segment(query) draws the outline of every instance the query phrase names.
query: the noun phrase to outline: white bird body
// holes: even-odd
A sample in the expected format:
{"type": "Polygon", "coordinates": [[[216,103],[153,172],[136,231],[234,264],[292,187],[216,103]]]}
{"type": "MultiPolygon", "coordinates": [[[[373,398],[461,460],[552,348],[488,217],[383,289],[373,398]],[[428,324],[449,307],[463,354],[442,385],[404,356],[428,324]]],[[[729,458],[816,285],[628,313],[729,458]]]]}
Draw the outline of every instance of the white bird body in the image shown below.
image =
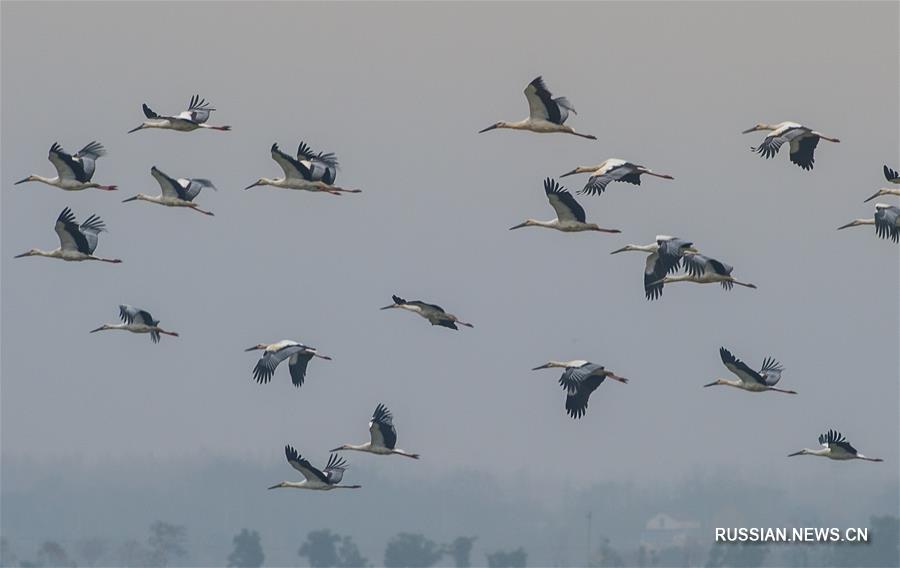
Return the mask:
{"type": "Polygon", "coordinates": [[[769,357],[764,360],[760,371],[755,371],[723,347],[720,347],[720,357],[726,368],[736,376],[736,380],[720,378],[703,386],[708,387],[720,385],[733,387],[752,392],[774,391],[789,394],[797,394],[796,391],[777,388],[774,386],[780,381],[783,368],[780,363],[769,357]]]}
{"type": "Polygon", "coordinates": [[[293,447],[285,446],[285,453],[288,463],[304,476],[304,480],[298,482],[284,481],[270,487],[267,489],[288,488],[327,491],[335,489],[359,489],[361,485],[340,485],[344,473],[348,467],[347,462],[332,452],[326,467],[322,470],[312,466],[308,460],[299,455],[293,447]]]}
{"type": "Polygon", "coordinates": [[[852,460],[856,459],[873,462],[883,462],[882,458],[870,458],[859,453],[846,439],[841,433],[832,429],[825,433],[820,435],[818,439],[823,448],[819,449],[811,449],[805,448],[793,453],[789,454],[788,457],[800,455],[809,455],[828,458],[833,460],[842,461],[852,460]]]}
{"type": "Polygon", "coordinates": [[[379,455],[399,455],[419,460],[419,454],[411,453],[396,447],[397,437],[396,429],[393,424],[393,418],[391,412],[382,404],[378,404],[369,423],[370,441],[362,444],[345,444],[332,450],[331,452],[345,450],[359,451],[379,455]]]}
{"type": "Polygon", "coordinates": [[[30,256],[38,256],[61,259],[67,261],[84,261],[88,260],[112,263],[121,263],[121,259],[111,259],[99,257],[93,254],[98,244],[99,234],[105,230],[105,224],[98,216],[92,215],[79,225],[76,221],[75,216],[67,206],[58,217],[54,228],[60,241],[60,247],[47,251],[35,248],[14,257],[19,258],[30,256]]]}
{"type": "Polygon", "coordinates": [[[659,281],[672,272],[677,271],[685,254],[698,252],[692,242],[676,237],[665,235],[656,235],[656,242],[646,245],[637,245],[629,244],[624,247],[611,252],[610,255],[628,251],[649,253],[646,260],[644,274],[644,287],[645,295],[648,300],[655,300],[662,296],[663,284],[659,281]]]}
{"type": "Polygon", "coordinates": [[[33,174],[15,183],[14,185],[30,182],[40,182],[67,191],[78,191],[90,188],[95,188],[108,191],[118,190],[116,185],[104,185],[92,182],[96,161],[106,154],[105,148],[98,142],[92,141],[73,155],[66,153],[58,143],[54,143],[49,150],[48,158],[57,170],[57,176],[52,178],[33,174]]]}
{"type": "Polygon", "coordinates": [[[840,142],[839,139],[826,136],[796,122],[785,121],[777,124],[760,123],[744,131],[743,134],[759,131],[770,131],[761,144],[750,149],[767,159],[776,155],[783,144],[788,142],[790,151],[789,156],[790,161],[805,170],[812,170],[814,163],[814,151],[820,139],[836,143],[840,142]]]}
{"type": "Polygon", "coordinates": [[[595,140],[596,136],[579,133],[570,127],[564,124],[568,117],[569,113],[577,114],[574,108],[567,98],[561,97],[554,98],[544,83],[543,79],[539,75],[525,88],[524,93],[529,106],[529,116],[522,120],[515,122],[500,121],[480,131],[480,133],[495,129],[505,129],[524,130],[537,133],[564,133],[595,140]]]}
{"type": "Polygon", "coordinates": [[[616,158],[610,158],[594,166],[580,166],[560,176],[565,177],[571,175],[585,173],[591,174],[586,184],[578,193],[580,194],[599,195],[603,193],[610,182],[617,181],[637,185],[641,185],[641,176],[646,174],[665,179],[674,180],[672,175],[658,173],[644,166],[616,158]]]}
{"type": "Polygon", "coordinates": [[[567,413],[571,418],[578,419],[584,416],[587,410],[589,399],[592,393],[608,378],[612,379],[624,384],[629,380],[618,375],[601,365],[584,360],[556,361],[552,360],[542,365],[532,369],[536,370],[551,368],[561,368],[565,369],[559,380],[559,384],[566,392],[565,408],[567,413]]]}
{"type": "Polygon", "coordinates": [[[710,257],[696,253],[685,253],[683,257],[687,273],[676,276],[666,276],[652,284],[663,284],[679,282],[690,282],[702,284],[720,283],[724,289],[729,290],[736,284],[743,287],[757,289],[755,284],[738,281],[731,275],[733,267],[710,257]]]}
{"type": "Polygon", "coordinates": [[[272,178],[262,177],[244,189],[249,189],[256,186],[270,186],[278,188],[328,193],[334,195],[339,195],[343,193],[360,193],[361,189],[346,189],[331,184],[329,180],[333,181],[337,163],[333,154],[321,154],[313,155],[305,143],[301,143],[299,152],[306,152],[304,159],[297,159],[280,150],[277,143],[272,144],[270,151],[272,158],[282,169],[285,177],[279,178],[272,178]]]}
{"type": "Polygon", "coordinates": [[[253,377],[259,384],[267,384],[273,376],[278,365],[284,360],[288,360],[290,376],[295,387],[300,387],[304,382],[309,361],[314,357],[332,361],[330,356],[322,355],[314,348],[292,340],[283,340],[270,344],[258,344],[245,350],[246,351],[262,350],[263,354],[257,363],[253,371],[253,377]]]}
{"type": "Polygon", "coordinates": [[[188,132],[200,129],[210,129],[222,131],[231,131],[231,126],[213,126],[206,123],[214,109],[209,107],[209,103],[195,94],[191,99],[188,109],[174,116],[166,116],[158,114],[149,108],[147,104],[143,104],[142,108],[146,118],[141,125],[129,131],[131,133],[143,129],[151,128],[172,130],[182,132],[188,132]]]}
{"type": "Polygon", "coordinates": [[[840,230],[851,227],[861,226],[874,225],[876,230],[876,235],[881,238],[888,239],[896,243],[900,241],[900,207],[883,203],[875,203],[876,212],[873,218],[861,219],[856,219],[837,228],[840,230]]]}
{"type": "Polygon", "coordinates": [[[159,326],[159,320],[154,319],[150,313],[145,310],[128,305],[120,305],[119,308],[122,323],[114,324],[105,324],[91,331],[90,333],[108,330],[120,330],[138,334],[149,333],[153,343],[158,343],[160,339],[160,334],[178,337],[178,333],[165,330],[159,326]]]}
{"type": "Polygon", "coordinates": [[[599,231],[609,233],[621,233],[619,229],[604,229],[593,223],[587,223],[584,209],[566,189],[554,180],[547,177],[544,181],[544,190],[550,204],[557,213],[557,218],[549,221],[543,221],[532,219],[528,219],[518,225],[511,227],[510,230],[531,226],[549,228],[565,232],[599,231]]]}
{"type": "Polygon", "coordinates": [[[456,315],[447,312],[440,306],[416,300],[412,301],[408,301],[396,295],[392,295],[393,304],[380,308],[381,310],[394,309],[400,309],[412,312],[428,320],[431,324],[448,328],[458,330],[457,324],[462,325],[466,327],[473,328],[473,324],[461,321],[456,315]]]}
{"type": "Polygon", "coordinates": [[[153,196],[140,193],[130,198],[123,200],[123,203],[139,200],[170,207],[183,207],[192,209],[200,213],[210,216],[214,215],[212,212],[200,209],[198,205],[192,201],[203,189],[207,188],[217,190],[210,180],[202,178],[172,178],[154,166],[151,169],[151,174],[158,182],[162,191],[161,195],[153,196]]]}

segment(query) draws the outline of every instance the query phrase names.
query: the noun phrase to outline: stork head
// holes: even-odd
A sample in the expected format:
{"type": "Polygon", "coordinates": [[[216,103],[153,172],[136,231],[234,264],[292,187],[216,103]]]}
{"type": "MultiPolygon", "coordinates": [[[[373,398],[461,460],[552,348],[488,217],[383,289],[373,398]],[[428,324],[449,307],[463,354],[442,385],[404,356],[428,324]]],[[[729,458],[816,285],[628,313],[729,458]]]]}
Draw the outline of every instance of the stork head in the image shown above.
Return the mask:
{"type": "Polygon", "coordinates": [[[750,128],[743,131],[742,130],[742,134],[745,134],[757,131],[766,131],[773,130],[771,126],[764,123],[758,123],[750,128]]]}
{"type": "Polygon", "coordinates": [[[282,481],[274,485],[267,488],[267,489],[271,490],[272,489],[288,487],[287,482],[282,481]]]}
{"type": "Polygon", "coordinates": [[[126,199],[122,201],[122,203],[133,202],[131,201],[142,200],[146,200],[147,196],[143,193],[139,193],[134,196],[126,199]]]}
{"type": "Polygon", "coordinates": [[[531,219],[528,219],[523,222],[519,224],[509,228],[509,230],[512,230],[524,227],[532,226],[535,225],[535,220],[531,219]]]}
{"type": "Polygon", "coordinates": [[[42,251],[33,248],[23,253],[17,255],[13,258],[20,258],[24,257],[40,255],[42,251]]]}
{"type": "Polygon", "coordinates": [[[142,124],[128,131],[127,133],[132,133],[147,127],[146,123],[142,123],[142,124]]]}
{"type": "Polygon", "coordinates": [[[246,351],[244,352],[248,352],[256,350],[263,350],[267,349],[268,346],[265,344],[257,344],[244,350],[246,351]]]}
{"type": "MultiPolygon", "coordinates": [[[[890,194],[891,190],[884,188],[880,189],[876,192],[876,193],[864,200],[864,202],[868,202],[874,199],[883,195],[890,194]]],[[[29,179],[25,178],[27,179],[22,181],[26,181],[29,179]]],[[[17,182],[20,183],[22,182],[17,182]]]]}
{"type": "Polygon", "coordinates": [[[713,386],[722,385],[728,384],[728,382],[723,379],[719,378],[712,382],[707,384],[703,385],[704,388],[713,386]]]}
{"type": "Polygon", "coordinates": [[[244,188],[246,190],[250,189],[257,186],[265,185],[268,183],[267,182],[266,178],[259,178],[257,181],[251,184],[244,188]]]}
{"type": "Polygon", "coordinates": [[[787,455],[790,457],[801,455],[806,455],[810,453],[811,452],[807,449],[802,449],[798,451],[787,455]]]}
{"type": "Polygon", "coordinates": [[[109,330],[110,328],[109,324],[103,324],[103,325],[97,328],[90,331],[90,333],[93,333],[105,330],[109,330]]]}
{"type": "Polygon", "coordinates": [[[14,183],[14,185],[22,184],[27,182],[36,181],[36,176],[32,175],[29,175],[29,176],[25,178],[14,183]]]}
{"type": "Polygon", "coordinates": [[[549,361],[542,365],[536,367],[532,369],[533,371],[550,368],[564,368],[568,366],[565,362],[553,361],[549,361]]]}
{"type": "Polygon", "coordinates": [[[574,169],[559,176],[560,178],[565,177],[572,175],[584,173],[591,173],[597,170],[600,166],[593,166],[595,167],[587,166],[579,166],[574,169]]]}
{"type": "Polygon", "coordinates": [[[494,129],[503,128],[507,128],[509,127],[507,122],[501,121],[499,121],[494,124],[479,131],[478,133],[483,133],[494,129]]]}
{"type": "Polygon", "coordinates": [[[331,452],[335,452],[339,451],[346,450],[350,449],[348,444],[345,444],[331,450],[329,451],[331,452]]]}

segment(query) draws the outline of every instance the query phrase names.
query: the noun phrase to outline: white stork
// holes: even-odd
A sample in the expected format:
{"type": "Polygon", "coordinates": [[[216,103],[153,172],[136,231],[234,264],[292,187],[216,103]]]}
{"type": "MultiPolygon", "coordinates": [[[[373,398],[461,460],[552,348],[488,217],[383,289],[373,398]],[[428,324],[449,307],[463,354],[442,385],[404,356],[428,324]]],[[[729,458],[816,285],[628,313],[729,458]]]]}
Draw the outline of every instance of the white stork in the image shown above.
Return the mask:
{"type": "Polygon", "coordinates": [[[273,143],[270,150],[272,158],[280,166],[284,173],[284,178],[270,178],[262,177],[244,189],[249,189],[253,187],[266,185],[280,188],[302,190],[316,192],[323,192],[335,195],[343,193],[360,193],[361,189],[347,189],[332,185],[335,178],[337,166],[337,159],[332,153],[324,154],[313,154],[307,145],[301,142],[297,159],[280,150],[277,143],[273,143]]]}
{"type": "Polygon", "coordinates": [[[809,449],[805,448],[793,453],[789,454],[788,457],[800,455],[810,455],[829,458],[830,459],[843,461],[856,459],[873,462],[883,462],[884,460],[880,458],[869,458],[859,453],[846,439],[840,432],[830,429],[827,433],[819,435],[818,442],[824,447],[821,449],[809,449]]]}
{"type": "Polygon", "coordinates": [[[304,382],[309,361],[315,356],[326,360],[333,360],[330,356],[320,354],[315,348],[290,340],[282,340],[271,344],[258,344],[245,350],[247,352],[261,349],[264,353],[257,363],[253,371],[253,377],[260,384],[267,384],[271,379],[278,365],[287,358],[293,385],[299,388],[304,382]]]}
{"type": "Polygon", "coordinates": [[[733,267],[715,259],[701,254],[688,252],[683,255],[686,274],[675,276],[666,276],[652,284],[664,284],[678,282],[691,282],[701,284],[720,283],[724,289],[731,290],[734,284],[749,288],[757,289],[757,285],[738,281],[732,275],[733,267]]]}
{"type": "Polygon", "coordinates": [[[619,229],[604,229],[593,223],[587,223],[584,209],[566,189],[551,178],[545,178],[544,183],[544,190],[550,204],[557,213],[557,218],[550,221],[543,221],[532,219],[527,219],[522,223],[510,228],[510,230],[532,226],[550,228],[565,232],[598,231],[608,233],[621,233],[619,229]]]}
{"type": "Polygon", "coordinates": [[[900,207],[881,203],[876,203],[874,217],[870,219],[856,219],[837,228],[840,230],[851,227],[869,225],[874,225],[878,237],[891,240],[896,243],[900,241],[900,207]]]}
{"type": "Polygon", "coordinates": [[[616,158],[610,158],[594,166],[580,166],[560,176],[565,177],[571,175],[585,173],[591,174],[585,186],[578,192],[579,194],[598,195],[602,194],[608,184],[614,181],[624,182],[640,186],[641,182],[641,176],[645,174],[665,179],[674,180],[672,175],[656,173],[647,167],[616,158]]]}
{"type": "Polygon", "coordinates": [[[67,261],[79,261],[92,260],[110,263],[121,263],[121,259],[110,259],[98,257],[93,255],[98,243],[99,234],[106,230],[104,222],[97,215],[92,215],[79,225],[76,221],[74,213],[67,206],[59,215],[55,224],[55,230],[60,240],[60,247],[51,251],[44,251],[37,248],[15,256],[17,258],[32,256],[38,256],[61,259],[67,261]]]}
{"type": "Polygon", "coordinates": [[[619,376],[600,365],[583,360],[574,360],[570,361],[550,361],[532,370],[539,370],[549,368],[561,368],[565,369],[559,380],[560,386],[566,391],[567,395],[565,406],[567,414],[571,417],[577,419],[583,417],[586,412],[590,395],[608,378],[615,380],[624,384],[628,382],[626,378],[619,376]]]}
{"type": "Polygon", "coordinates": [[[232,126],[215,126],[206,124],[211,112],[217,109],[209,107],[209,103],[195,94],[191,99],[187,109],[174,116],[161,116],[149,108],[147,104],[141,105],[146,118],[141,125],[127,132],[132,133],[145,128],[156,128],[187,132],[193,131],[202,128],[223,131],[230,131],[232,126]]]}
{"type": "Polygon", "coordinates": [[[158,196],[151,196],[141,193],[124,200],[123,203],[139,200],[171,207],[186,207],[209,216],[215,215],[211,212],[201,209],[193,201],[203,188],[218,190],[210,180],[202,178],[172,178],[154,166],[151,169],[151,174],[158,182],[163,193],[158,196]]]}
{"type": "Polygon", "coordinates": [[[149,333],[152,342],[157,344],[160,340],[160,334],[178,337],[179,333],[164,330],[159,325],[159,320],[154,319],[150,313],[145,310],[128,305],[119,305],[119,312],[122,323],[114,324],[105,324],[95,329],[91,330],[91,333],[108,330],[119,330],[128,331],[132,333],[149,333]]]}
{"type": "Polygon", "coordinates": [[[680,268],[683,256],[689,252],[694,253],[698,252],[692,242],[676,237],[664,235],[656,235],[656,242],[648,245],[637,245],[629,244],[610,253],[615,254],[629,251],[649,253],[646,260],[644,274],[644,289],[647,300],[657,300],[662,294],[663,286],[661,279],[680,268]]]}
{"type": "Polygon", "coordinates": [[[789,394],[797,394],[797,391],[780,389],[774,386],[780,381],[783,368],[780,363],[770,357],[766,357],[759,371],[755,371],[725,348],[720,346],[720,355],[722,362],[728,370],[736,376],[738,380],[732,380],[721,378],[702,386],[707,387],[720,385],[729,386],[752,392],[774,391],[789,394]]]}
{"type": "Polygon", "coordinates": [[[564,124],[568,117],[569,113],[577,114],[573,106],[566,97],[560,97],[554,98],[544,83],[543,79],[539,76],[529,83],[524,92],[529,105],[529,117],[517,122],[500,121],[478,132],[482,133],[495,129],[505,129],[525,130],[538,133],[566,133],[589,139],[596,140],[596,136],[587,134],[581,134],[564,124]]]}
{"type": "Polygon", "coordinates": [[[104,148],[98,141],[92,141],[73,155],[66,153],[58,143],[54,143],[49,150],[48,159],[54,165],[58,176],[51,178],[33,174],[15,183],[14,185],[36,181],[68,191],[77,191],[89,188],[95,188],[107,191],[113,191],[118,189],[116,185],[104,185],[91,182],[96,166],[96,160],[107,154],[104,148]]]}
{"type": "Polygon", "coordinates": [[[344,473],[348,467],[347,462],[336,454],[331,454],[323,471],[311,465],[309,461],[298,454],[294,448],[288,445],[285,449],[286,459],[291,466],[302,474],[305,479],[299,482],[284,481],[270,487],[267,489],[286,488],[317,490],[329,490],[341,488],[354,489],[361,488],[361,485],[340,485],[344,473]]]}
{"type": "Polygon", "coordinates": [[[759,146],[750,149],[768,159],[776,155],[783,144],[788,142],[790,146],[790,151],[789,155],[790,161],[805,170],[812,170],[814,162],[814,151],[820,139],[836,143],[840,142],[839,139],[826,136],[798,123],[792,122],[783,122],[776,124],[771,124],[760,123],[742,132],[744,134],[759,131],[771,131],[759,146]]]}
{"type": "Polygon", "coordinates": [[[433,325],[445,327],[457,330],[457,324],[473,329],[474,325],[460,320],[454,315],[447,312],[440,306],[416,300],[414,301],[408,301],[396,295],[392,295],[393,304],[380,308],[381,310],[394,309],[403,309],[417,314],[426,319],[433,325]]]}
{"type": "MultiPolygon", "coordinates": [[[[884,176],[887,181],[896,184],[900,184],[900,173],[890,168],[884,164],[883,169],[884,176]]],[[[900,196],[900,189],[894,188],[881,188],[874,194],[865,200],[864,202],[872,201],[871,200],[884,195],[889,195],[900,196]]]]}
{"type": "Polygon", "coordinates": [[[397,432],[394,426],[392,413],[382,404],[378,404],[369,423],[370,441],[359,445],[345,444],[330,451],[333,452],[347,450],[360,451],[380,455],[390,455],[395,454],[419,460],[419,454],[409,452],[396,448],[397,432]]]}

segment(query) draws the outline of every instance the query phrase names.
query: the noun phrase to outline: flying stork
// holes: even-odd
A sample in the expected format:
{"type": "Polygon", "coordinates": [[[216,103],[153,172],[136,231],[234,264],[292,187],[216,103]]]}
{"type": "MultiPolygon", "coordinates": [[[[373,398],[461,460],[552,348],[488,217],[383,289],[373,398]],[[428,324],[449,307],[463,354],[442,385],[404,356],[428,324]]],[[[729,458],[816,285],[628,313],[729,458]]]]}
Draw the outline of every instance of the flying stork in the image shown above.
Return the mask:
{"type": "Polygon", "coordinates": [[[301,142],[298,152],[299,157],[295,158],[280,150],[278,143],[273,143],[270,150],[272,159],[279,164],[284,173],[284,178],[270,178],[262,177],[244,189],[250,189],[257,186],[267,185],[280,188],[322,192],[337,195],[344,193],[360,193],[361,189],[346,189],[333,185],[338,165],[336,156],[332,153],[325,154],[321,153],[314,154],[305,143],[301,142]]]}
{"type": "Polygon", "coordinates": [[[729,386],[752,392],[774,391],[789,394],[797,394],[797,391],[780,389],[774,386],[780,381],[783,368],[780,363],[770,357],[765,358],[759,371],[755,371],[725,348],[720,346],[720,355],[722,362],[729,371],[739,378],[735,380],[720,378],[702,386],[707,387],[722,385],[729,386]]]}
{"type": "Polygon", "coordinates": [[[534,371],[549,368],[561,368],[565,369],[559,380],[560,386],[567,392],[567,396],[565,405],[567,414],[574,419],[582,418],[586,412],[590,395],[602,384],[607,377],[622,383],[627,383],[628,379],[619,376],[600,365],[583,360],[574,360],[572,361],[550,361],[533,369],[534,371]]]}
{"type": "Polygon", "coordinates": [[[656,242],[648,245],[640,245],[628,244],[620,249],[614,250],[609,254],[616,254],[629,251],[649,253],[645,263],[644,278],[644,289],[647,300],[657,300],[662,294],[663,286],[661,279],[680,268],[682,259],[685,253],[689,252],[694,253],[698,252],[692,242],[676,237],[665,235],[656,235],[656,242]]]}
{"type": "Polygon", "coordinates": [[[900,241],[900,207],[881,203],[876,203],[874,217],[870,219],[856,219],[837,228],[839,230],[851,227],[867,225],[875,225],[876,233],[878,237],[891,240],[896,243],[900,241]]]}
{"type": "Polygon", "coordinates": [[[789,157],[791,162],[806,170],[812,170],[814,163],[814,151],[820,139],[836,143],[841,141],[836,138],[831,138],[798,123],[788,121],[775,124],[760,123],[742,132],[744,134],[759,131],[771,131],[759,146],[750,148],[751,150],[768,159],[776,155],[783,144],[789,142],[790,150],[789,157]]]}
{"type": "Polygon", "coordinates": [[[91,333],[108,330],[119,330],[128,331],[132,333],[149,333],[152,342],[157,344],[160,340],[160,334],[178,337],[179,333],[164,330],[159,325],[159,320],[154,319],[150,313],[145,310],[128,305],[119,305],[119,312],[122,323],[114,324],[105,324],[95,329],[91,330],[91,333]]]}
{"type": "Polygon", "coordinates": [[[408,301],[396,295],[392,295],[393,304],[380,308],[381,310],[394,309],[403,309],[415,313],[428,320],[432,324],[458,330],[457,324],[473,329],[474,325],[460,320],[454,315],[446,312],[441,306],[420,301],[408,301]]]}
{"type": "Polygon", "coordinates": [[[570,127],[564,124],[570,113],[577,114],[573,106],[566,97],[553,98],[540,75],[525,87],[524,93],[529,105],[529,117],[517,122],[500,121],[486,128],[482,129],[479,133],[501,128],[520,130],[525,130],[537,133],[566,133],[589,139],[596,140],[596,136],[576,132],[570,127]]]}
{"type": "Polygon", "coordinates": [[[395,454],[419,460],[419,454],[407,452],[401,449],[396,448],[397,432],[393,424],[393,416],[384,404],[378,403],[369,423],[370,441],[359,445],[345,444],[330,451],[333,452],[347,450],[366,452],[378,455],[388,455],[395,454]]]}
{"type": "Polygon", "coordinates": [[[15,183],[14,185],[36,181],[68,191],[77,191],[89,188],[95,188],[108,191],[113,191],[118,189],[116,185],[104,185],[91,182],[95,169],[97,160],[106,154],[105,148],[98,141],[92,141],[73,155],[66,153],[58,143],[54,143],[49,150],[48,158],[57,171],[57,176],[52,178],[45,177],[33,174],[15,183]]]}
{"type": "Polygon", "coordinates": [[[40,256],[61,259],[67,261],[79,261],[92,260],[110,263],[121,263],[121,259],[111,259],[99,257],[93,255],[98,243],[99,234],[106,230],[104,222],[97,215],[92,215],[79,225],[76,221],[74,213],[67,206],[59,215],[55,224],[55,231],[59,237],[60,247],[51,251],[45,251],[34,248],[24,253],[14,256],[18,258],[32,256],[40,256]]]}
{"type": "Polygon", "coordinates": [[[209,103],[195,94],[191,99],[187,109],[174,116],[166,116],[158,114],[149,108],[147,104],[141,105],[146,118],[141,125],[127,132],[132,133],[145,128],[155,128],[173,130],[183,132],[189,132],[200,128],[224,131],[230,131],[232,126],[215,126],[206,124],[211,112],[217,109],[209,107],[209,103]]]}
{"type": "MultiPolygon", "coordinates": [[[[872,201],[871,200],[884,195],[889,195],[900,196],[900,189],[894,188],[881,188],[874,194],[865,200],[864,202],[872,201]]],[[[900,184],[900,173],[890,168],[884,164],[883,169],[884,175],[887,181],[896,184],[900,184]]]]}
{"type": "Polygon", "coordinates": [[[545,178],[544,183],[544,190],[550,204],[557,213],[557,218],[550,221],[543,221],[532,219],[528,219],[521,223],[510,228],[510,230],[532,226],[550,228],[565,232],[598,231],[608,233],[621,233],[619,229],[604,229],[593,223],[587,223],[584,209],[567,190],[567,189],[551,178],[545,178]]]}
{"type": "Polygon", "coordinates": [[[733,267],[715,259],[698,253],[686,252],[683,257],[686,273],[678,276],[666,276],[651,284],[664,284],[678,282],[691,282],[701,284],[720,283],[725,290],[731,290],[734,284],[749,288],[757,289],[757,285],[739,281],[731,276],[733,267]]]}
{"type": "Polygon", "coordinates": [[[285,449],[286,459],[291,466],[302,474],[305,480],[298,482],[283,481],[268,488],[268,489],[287,488],[317,490],[325,491],[340,488],[355,489],[361,488],[361,485],[340,485],[345,471],[349,467],[344,459],[333,453],[329,457],[326,467],[322,470],[312,466],[308,460],[303,457],[291,446],[287,445],[285,449]]]}
{"type": "Polygon", "coordinates": [[[248,352],[261,349],[264,353],[257,363],[253,371],[253,377],[260,384],[267,384],[271,379],[278,365],[284,360],[288,359],[290,373],[293,385],[299,388],[303,384],[308,364],[313,357],[317,357],[327,360],[333,360],[328,356],[320,354],[315,348],[290,340],[283,340],[270,344],[258,344],[244,350],[248,352]]]}
{"type": "Polygon", "coordinates": [[[123,203],[140,200],[171,207],[186,207],[209,216],[215,215],[211,212],[201,209],[193,201],[203,188],[218,190],[210,180],[202,178],[172,178],[154,166],[151,169],[151,174],[158,182],[163,193],[158,196],[151,196],[141,193],[124,200],[123,203]]]}
{"type": "Polygon", "coordinates": [[[859,453],[846,439],[840,432],[830,429],[829,431],[819,436],[818,441],[824,447],[821,449],[809,449],[805,448],[793,453],[789,454],[788,457],[800,455],[810,455],[824,457],[835,460],[840,460],[844,461],[857,459],[874,462],[883,462],[883,458],[869,458],[859,453]]]}
{"type": "Polygon", "coordinates": [[[641,182],[641,175],[646,174],[665,179],[675,179],[671,175],[657,173],[644,166],[625,161],[617,158],[610,158],[594,166],[580,166],[560,176],[565,177],[571,175],[585,173],[591,174],[585,186],[578,192],[579,194],[598,195],[602,194],[610,182],[615,181],[624,182],[640,186],[641,182]]]}

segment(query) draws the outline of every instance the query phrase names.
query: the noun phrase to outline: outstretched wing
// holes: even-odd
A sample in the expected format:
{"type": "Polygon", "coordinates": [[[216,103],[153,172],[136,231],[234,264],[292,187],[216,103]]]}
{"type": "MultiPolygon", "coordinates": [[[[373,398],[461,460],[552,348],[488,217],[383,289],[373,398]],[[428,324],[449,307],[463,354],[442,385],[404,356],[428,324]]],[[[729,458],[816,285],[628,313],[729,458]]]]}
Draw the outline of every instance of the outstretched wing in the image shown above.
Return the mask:
{"type": "Polygon", "coordinates": [[[894,183],[900,183],[900,173],[884,164],[883,169],[884,175],[887,181],[894,183]]]}
{"type": "Polygon", "coordinates": [[[82,171],[79,181],[85,183],[90,181],[95,171],[96,164],[96,160],[105,155],[106,151],[102,144],[96,141],[92,141],[86,145],[74,155],[73,159],[80,164],[82,171]]]}
{"type": "Polygon", "coordinates": [[[292,380],[293,385],[298,388],[303,385],[309,361],[312,359],[313,355],[311,352],[305,350],[305,346],[303,349],[293,354],[289,359],[289,370],[292,380]]]}
{"type": "Polygon", "coordinates": [[[551,178],[544,179],[544,189],[550,204],[556,212],[559,221],[577,221],[583,223],[586,221],[586,216],[583,208],[568,191],[567,189],[551,178]]]}
{"type": "Polygon", "coordinates": [[[830,448],[839,448],[851,454],[856,454],[857,450],[852,446],[840,432],[831,429],[824,434],[820,435],[818,439],[819,443],[830,448]]]}
{"type": "MultiPolygon", "coordinates": [[[[253,377],[259,384],[265,384],[270,381],[278,365],[284,360],[305,349],[302,345],[292,344],[294,345],[287,345],[276,351],[266,351],[258,361],[253,371],[253,377]]],[[[295,380],[292,372],[292,381],[295,380]]]]}
{"type": "Polygon", "coordinates": [[[82,161],[63,151],[62,147],[58,143],[54,143],[49,150],[48,158],[54,166],[60,179],[75,180],[84,183],[89,182],[93,171],[93,166],[89,176],[85,171],[82,164],[82,161]]]}
{"type": "Polygon", "coordinates": [[[301,473],[308,482],[317,482],[328,483],[328,476],[320,470],[311,465],[309,461],[301,456],[292,446],[288,445],[284,447],[287,461],[293,468],[301,473]]]}
{"type": "Polygon", "coordinates": [[[384,405],[379,403],[376,408],[369,424],[370,438],[372,446],[379,446],[394,450],[397,440],[397,433],[392,421],[393,418],[391,413],[384,405]]]}
{"type": "Polygon", "coordinates": [[[164,197],[171,198],[185,199],[183,186],[175,179],[160,170],[154,165],[151,169],[151,174],[157,181],[161,188],[164,197]]]}
{"type": "Polygon", "coordinates": [[[807,135],[795,137],[790,142],[790,150],[789,157],[790,161],[805,170],[811,170],[814,165],[814,151],[817,146],[820,139],[818,135],[808,134],[807,135]]]}
{"type": "Polygon", "coordinates": [[[755,384],[767,385],[765,379],[758,373],[752,369],[742,361],[736,358],[730,351],[723,347],[720,347],[720,356],[722,361],[726,368],[740,379],[743,383],[750,384],[755,384]]]}
{"type": "Polygon", "coordinates": [[[310,180],[310,170],[306,166],[296,159],[280,150],[277,143],[274,143],[271,148],[271,153],[272,157],[279,165],[282,169],[287,179],[301,179],[310,180]]]}
{"type": "Polygon", "coordinates": [[[547,88],[541,76],[539,76],[532,81],[526,88],[524,92],[529,105],[529,114],[532,119],[540,119],[562,125],[568,117],[569,112],[576,113],[573,105],[564,97],[553,98],[551,93],[547,88]]]}
{"type": "Polygon", "coordinates": [[[192,122],[196,124],[201,124],[207,121],[211,112],[217,110],[214,108],[210,108],[208,103],[205,99],[201,99],[198,95],[194,95],[191,99],[187,110],[179,114],[178,117],[192,122]]]}
{"type": "Polygon", "coordinates": [[[890,239],[894,242],[900,241],[900,207],[893,206],[889,207],[883,207],[877,208],[874,217],[876,233],[880,238],[890,239]]]}
{"type": "Polygon", "coordinates": [[[298,159],[312,161],[317,161],[322,163],[329,167],[337,169],[339,168],[338,160],[335,154],[330,152],[326,153],[321,152],[315,153],[305,142],[301,141],[298,147],[297,154],[298,159]]]}
{"type": "Polygon", "coordinates": [[[586,412],[590,396],[599,386],[603,381],[605,377],[599,376],[593,376],[579,384],[575,391],[568,394],[566,400],[565,405],[567,413],[572,418],[577,419],[583,417],[586,412]]]}
{"type": "Polygon", "coordinates": [[[763,364],[758,374],[763,377],[766,385],[773,386],[775,385],[780,381],[782,373],[784,370],[783,366],[773,358],[769,357],[764,359],[763,364]]]}
{"type": "Polygon", "coordinates": [[[565,369],[559,380],[559,385],[564,388],[567,392],[572,393],[576,391],[586,380],[593,376],[599,371],[603,371],[603,366],[592,363],[588,363],[579,367],[569,367],[565,369]]]}
{"type": "Polygon", "coordinates": [[[346,460],[335,453],[332,453],[329,458],[327,465],[324,471],[325,478],[325,482],[331,485],[335,485],[341,482],[344,473],[348,467],[346,460]]]}

